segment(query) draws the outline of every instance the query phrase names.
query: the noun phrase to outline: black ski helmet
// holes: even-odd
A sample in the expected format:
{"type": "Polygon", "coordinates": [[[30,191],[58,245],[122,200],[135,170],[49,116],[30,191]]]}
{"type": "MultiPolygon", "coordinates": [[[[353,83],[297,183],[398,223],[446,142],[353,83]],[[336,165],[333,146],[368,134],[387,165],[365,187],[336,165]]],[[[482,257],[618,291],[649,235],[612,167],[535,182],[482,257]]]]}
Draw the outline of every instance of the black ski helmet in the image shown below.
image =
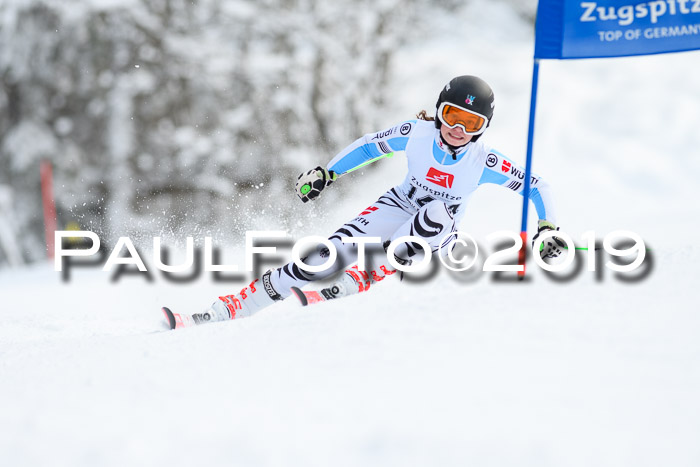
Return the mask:
{"type": "MultiPolygon", "coordinates": [[[[493,89],[483,80],[475,76],[466,75],[453,78],[443,89],[440,93],[436,105],[436,111],[444,101],[473,111],[482,115],[488,118],[487,128],[490,124],[494,111],[495,103],[493,89]]],[[[443,125],[438,115],[436,115],[435,121],[435,125],[438,129],[443,125]]],[[[483,133],[472,137],[471,141],[476,141],[483,133]]]]}

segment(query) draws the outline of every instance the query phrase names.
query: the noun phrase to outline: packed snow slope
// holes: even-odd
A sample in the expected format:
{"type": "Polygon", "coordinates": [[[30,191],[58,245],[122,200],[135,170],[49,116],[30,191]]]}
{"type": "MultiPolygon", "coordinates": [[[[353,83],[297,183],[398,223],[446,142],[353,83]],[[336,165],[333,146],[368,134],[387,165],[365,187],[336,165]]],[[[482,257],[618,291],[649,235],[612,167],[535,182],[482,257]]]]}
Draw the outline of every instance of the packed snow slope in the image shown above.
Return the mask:
{"type": "Polygon", "coordinates": [[[437,278],[416,285],[389,279],[366,293],[302,309],[292,298],[249,319],[168,332],[158,307],[164,304],[181,311],[197,309],[226,287],[202,282],[186,286],[148,285],[134,277],[115,284],[95,273],[76,274],[68,285],[48,267],[1,275],[3,304],[0,331],[0,450],[7,465],[106,466],[137,465],[347,466],[465,465],[590,466],[695,466],[700,459],[697,440],[700,435],[700,340],[700,316],[688,298],[696,284],[699,249],[654,252],[653,269],[641,282],[625,283],[607,270],[599,282],[593,273],[580,272],[567,282],[557,284],[533,268],[529,282],[495,282],[492,273],[460,277],[441,272],[437,278]]]}
{"type": "MultiPolygon", "coordinates": [[[[387,280],[363,294],[304,309],[290,299],[248,319],[168,332],[159,309],[165,304],[178,311],[199,311],[221,294],[237,292],[245,283],[216,283],[207,275],[194,282],[173,285],[155,271],[152,283],[134,274],[114,281],[98,268],[75,270],[67,283],[48,264],[0,272],[0,460],[11,466],[237,465],[244,466],[616,466],[700,465],[700,316],[696,302],[699,216],[697,174],[700,169],[696,74],[700,69],[698,52],[653,57],[542,63],[534,169],[549,180],[555,192],[559,225],[582,246],[581,234],[592,229],[600,240],[612,230],[629,230],[641,235],[650,251],[641,271],[617,276],[603,265],[610,258],[603,253],[596,272],[569,270],[556,281],[530,264],[527,281],[500,280],[492,273],[451,274],[441,268],[435,276],[421,282],[387,280]]],[[[524,161],[533,33],[499,2],[473,2],[450,17],[426,19],[430,32],[421,46],[401,49],[396,65],[397,82],[387,100],[386,127],[433,106],[437,92],[451,76],[472,72],[492,83],[497,97],[496,117],[484,138],[514,159],[524,161]]],[[[338,182],[358,186],[346,204],[321,204],[329,215],[301,221],[298,234],[328,234],[403,177],[404,160],[400,154],[374,171],[356,172],[338,182]]],[[[462,227],[488,249],[487,233],[519,227],[520,199],[507,190],[487,186],[473,197],[462,227]]]]}

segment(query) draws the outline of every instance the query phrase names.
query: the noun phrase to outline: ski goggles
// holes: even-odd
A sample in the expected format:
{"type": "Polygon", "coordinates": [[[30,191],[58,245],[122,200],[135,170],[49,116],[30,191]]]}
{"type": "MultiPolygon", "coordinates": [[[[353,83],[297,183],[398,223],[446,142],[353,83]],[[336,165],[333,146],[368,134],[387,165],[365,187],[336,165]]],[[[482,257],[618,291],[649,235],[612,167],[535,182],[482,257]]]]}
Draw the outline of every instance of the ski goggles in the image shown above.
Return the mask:
{"type": "Polygon", "coordinates": [[[488,124],[488,118],[480,114],[449,103],[443,102],[438,109],[437,115],[440,121],[450,128],[455,128],[460,125],[467,134],[477,135],[484,132],[488,124]]]}

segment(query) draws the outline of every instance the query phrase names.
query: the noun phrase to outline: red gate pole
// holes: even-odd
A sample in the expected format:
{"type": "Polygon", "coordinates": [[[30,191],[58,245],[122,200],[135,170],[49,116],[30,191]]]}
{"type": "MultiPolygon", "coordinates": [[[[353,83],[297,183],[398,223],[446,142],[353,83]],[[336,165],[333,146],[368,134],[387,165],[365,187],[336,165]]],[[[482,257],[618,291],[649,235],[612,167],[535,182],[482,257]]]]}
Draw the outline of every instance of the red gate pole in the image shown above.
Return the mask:
{"type": "Polygon", "coordinates": [[[40,165],[41,187],[43,207],[47,253],[49,259],[53,259],[55,251],[55,232],[57,228],[57,224],[55,202],[53,192],[53,176],[51,162],[45,159],[40,165]]]}

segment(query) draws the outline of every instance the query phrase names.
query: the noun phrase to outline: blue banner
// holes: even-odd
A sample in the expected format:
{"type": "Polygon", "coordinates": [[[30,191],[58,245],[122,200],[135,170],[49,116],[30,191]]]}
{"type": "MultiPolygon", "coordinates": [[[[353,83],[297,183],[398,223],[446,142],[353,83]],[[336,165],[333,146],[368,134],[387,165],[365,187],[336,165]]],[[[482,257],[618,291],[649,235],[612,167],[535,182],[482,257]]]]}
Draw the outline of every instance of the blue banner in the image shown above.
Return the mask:
{"type": "Polygon", "coordinates": [[[582,1],[576,0],[539,0],[536,28],[535,58],[552,59],[570,59],[655,54],[700,49],[700,0],[654,0],[650,1],[616,0],[582,1]]]}

